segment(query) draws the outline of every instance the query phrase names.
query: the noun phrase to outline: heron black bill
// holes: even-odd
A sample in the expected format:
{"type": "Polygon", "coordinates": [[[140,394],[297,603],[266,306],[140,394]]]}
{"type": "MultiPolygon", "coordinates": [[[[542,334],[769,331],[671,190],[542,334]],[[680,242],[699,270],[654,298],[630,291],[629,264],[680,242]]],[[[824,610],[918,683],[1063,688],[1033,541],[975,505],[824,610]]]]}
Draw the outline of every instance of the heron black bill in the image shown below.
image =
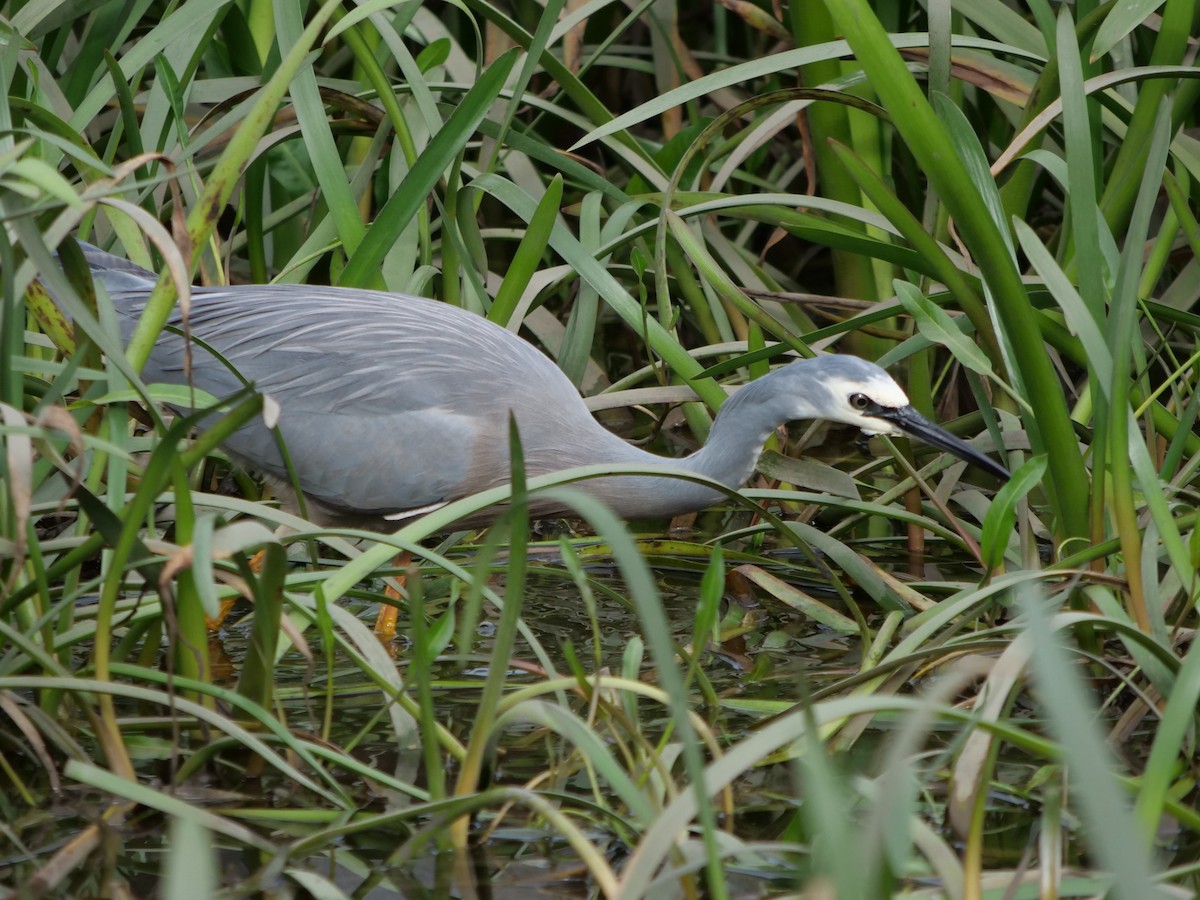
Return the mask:
{"type": "Polygon", "coordinates": [[[1011,476],[1008,470],[965,442],[924,417],[910,406],[898,408],[880,408],[871,414],[893,424],[908,434],[930,445],[953,454],[966,462],[1003,480],[1008,480],[1011,476]]]}

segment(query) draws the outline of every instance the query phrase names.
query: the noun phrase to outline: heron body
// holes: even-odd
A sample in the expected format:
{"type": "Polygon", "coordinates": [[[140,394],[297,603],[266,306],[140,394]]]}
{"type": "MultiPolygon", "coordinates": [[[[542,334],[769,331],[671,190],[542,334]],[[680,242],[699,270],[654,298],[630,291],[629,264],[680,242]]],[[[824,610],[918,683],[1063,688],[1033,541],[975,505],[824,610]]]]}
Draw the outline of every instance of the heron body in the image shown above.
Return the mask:
{"type": "MultiPolygon", "coordinates": [[[[777,426],[792,420],[822,418],[857,426],[867,433],[914,434],[1003,478],[1005,469],[912,411],[903,390],[878,365],[844,354],[792,362],[741,388],[722,406],[705,447],[683,459],[666,459],[636,448],[603,428],[592,416],[574,386],[548,357],[507,329],[454,306],[418,297],[348,288],[278,284],[193,288],[187,328],[280,406],[278,425],[311,517],[319,522],[391,530],[406,518],[510,480],[508,432],[510,413],[519,428],[528,476],[594,463],[681,468],[737,489],[750,477],[765,440],[777,426]]],[[[705,508],[721,499],[720,491],[670,477],[613,476],[581,481],[577,487],[603,500],[624,518],[662,517],[705,508]]],[[[92,275],[110,295],[127,342],[158,276],[84,244],[92,275]]],[[[259,419],[226,440],[232,457],[263,473],[286,497],[291,484],[276,435],[259,419]]],[[[142,372],[146,382],[187,383],[182,336],[164,331],[142,372]]],[[[243,382],[221,361],[198,345],[193,350],[191,383],[220,398],[242,390],[243,382]]],[[[564,510],[536,496],[530,500],[533,516],[556,515],[564,510]]],[[[171,324],[183,326],[177,309],[171,324]]]]}

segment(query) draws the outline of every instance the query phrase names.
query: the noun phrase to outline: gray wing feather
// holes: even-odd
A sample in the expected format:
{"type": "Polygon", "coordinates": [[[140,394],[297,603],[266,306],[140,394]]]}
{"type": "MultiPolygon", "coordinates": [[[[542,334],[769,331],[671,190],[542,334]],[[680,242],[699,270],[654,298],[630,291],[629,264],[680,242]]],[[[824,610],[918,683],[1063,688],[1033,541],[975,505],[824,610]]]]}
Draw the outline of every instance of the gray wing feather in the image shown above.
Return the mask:
{"type": "MultiPolygon", "coordinates": [[[[516,416],[526,445],[540,449],[527,463],[531,474],[569,466],[572,447],[591,430],[611,438],[590,416],[571,383],[547,357],[505,329],[461,309],[423,298],[337,287],[257,286],[194,288],[187,329],[227,360],[246,379],[281,405],[279,426],[305,492],[332,509],[387,513],[438,503],[490,486],[507,470],[507,421],[510,410],[516,416]]],[[[108,288],[127,339],[146,300],[154,276],[132,267],[96,273],[108,288]]],[[[275,435],[256,421],[226,442],[232,453],[278,479],[288,478],[275,435]]],[[[239,391],[244,383],[220,360],[198,346],[193,349],[192,380],[195,386],[221,397],[239,391]]],[[[148,381],[185,383],[183,337],[164,333],[143,372],[148,381]]],[[[170,324],[184,326],[177,310],[170,324]]]]}

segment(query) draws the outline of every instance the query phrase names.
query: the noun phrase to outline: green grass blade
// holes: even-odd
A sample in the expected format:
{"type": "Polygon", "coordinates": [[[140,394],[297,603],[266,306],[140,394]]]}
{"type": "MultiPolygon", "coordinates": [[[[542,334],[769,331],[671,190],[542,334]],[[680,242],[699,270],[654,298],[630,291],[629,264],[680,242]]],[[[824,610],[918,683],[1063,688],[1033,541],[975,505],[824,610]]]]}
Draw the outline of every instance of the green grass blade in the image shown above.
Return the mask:
{"type": "Polygon", "coordinates": [[[1084,787],[1073,793],[1087,828],[1086,841],[1113,876],[1115,895],[1130,900],[1163,896],[1151,874],[1154,868],[1146,843],[1139,836],[1136,823],[1118,789],[1115,761],[1094,721],[1094,710],[1075,668],[1069,663],[1061,641],[1062,629],[1051,619],[1047,619],[1033,591],[1025,591],[1021,596],[1021,605],[1029,622],[1026,632],[1033,643],[1033,671],[1051,718],[1051,727],[1063,746],[1063,760],[1071,769],[1071,782],[1084,787]]]}
{"type": "Polygon", "coordinates": [[[210,832],[196,816],[172,816],[169,830],[166,856],[164,866],[165,874],[161,897],[165,900],[189,900],[196,897],[215,895],[218,882],[218,869],[210,832]]]}
{"type": "Polygon", "coordinates": [[[522,239],[488,313],[490,320],[507,327],[526,289],[542,262],[545,249],[559,211],[563,189],[562,175],[556,175],[549,184],[530,221],[528,230],[522,239]]]}
{"type": "Polygon", "coordinates": [[[412,219],[423,206],[436,183],[444,174],[448,162],[457,156],[477,129],[493,102],[500,94],[517,57],[515,50],[502,55],[487,68],[414,163],[398,189],[387,202],[365,235],[358,249],[349,259],[338,283],[351,286],[370,286],[376,284],[379,267],[385,255],[412,219]]]}

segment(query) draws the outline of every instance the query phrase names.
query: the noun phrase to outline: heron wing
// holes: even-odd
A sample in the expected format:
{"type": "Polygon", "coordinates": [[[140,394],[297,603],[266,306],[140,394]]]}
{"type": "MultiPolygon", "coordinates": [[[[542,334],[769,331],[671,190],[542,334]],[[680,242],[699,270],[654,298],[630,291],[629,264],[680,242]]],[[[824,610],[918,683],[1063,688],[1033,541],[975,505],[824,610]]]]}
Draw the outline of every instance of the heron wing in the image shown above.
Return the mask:
{"type": "MultiPolygon", "coordinates": [[[[279,428],[305,492],[331,507],[362,511],[396,512],[454,499],[495,483],[507,469],[507,413],[516,415],[527,443],[541,447],[538,466],[547,470],[572,463],[558,460],[556,447],[569,448],[568,435],[599,428],[571,384],[549,358],[505,329],[461,309],[423,298],[348,289],[276,285],[194,289],[187,329],[225,360],[197,345],[193,350],[191,383],[218,396],[233,394],[249,381],[280,404],[279,428]]],[[[278,479],[289,478],[276,435],[256,420],[225,442],[232,453],[278,479]]],[[[183,337],[164,333],[143,372],[147,380],[186,384],[183,337]]],[[[148,295],[146,289],[110,291],[130,333],[148,295]]],[[[184,324],[177,309],[169,324],[181,329],[184,324]]]]}

